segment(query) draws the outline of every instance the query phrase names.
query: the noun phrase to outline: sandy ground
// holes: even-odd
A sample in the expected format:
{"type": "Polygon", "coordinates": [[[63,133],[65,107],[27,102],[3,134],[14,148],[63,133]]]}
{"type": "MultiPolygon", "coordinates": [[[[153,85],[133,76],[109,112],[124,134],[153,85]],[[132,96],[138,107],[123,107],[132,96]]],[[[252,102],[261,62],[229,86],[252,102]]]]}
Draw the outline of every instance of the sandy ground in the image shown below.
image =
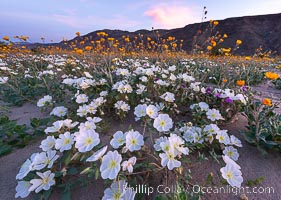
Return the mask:
{"type": "MultiPolygon", "coordinates": [[[[261,187],[274,189],[275,192],[259,194],[254,194],[252,189],[248,189],[250,193],[245,192],[249,200],[281,200],[281,186],[280,182],[281,172],[281,158],[280,153],[274,152],[270,152],[267,156],[263,156],[256,147],[250,145],[243,140],[240,130],[243,130],[247,123],[245,118],[238,114],[237,120],[232,123],[227,125],[224,128],[228,129],[233,134],[242,139],[243,148],[239,148],[240,157],[238,162],[241,166],[244,179],[245,180],[243,186],[246,187],[246,182],[263,176],[266,179],[256,187],[261,187]]],[[[23,149],[19,149],[8,155],[0,158],[0,200],[9,200],[14,199],[16,183],[15,177],[22,163],[33,153],[39,151],[40,140],[32,143],[23,149]]],[[[218,185],[220,176],[219,165],[211,159],[199,163],[195,163],[190,166],[192,173],[192,183],[195,184],[204,185],[207,177],[211,171],[214,175],[214,180],[218,185]]],[[[97,180],[95,184],[73,190],[72,195],[72,199],[94,200],[101,199],[105,186],[103,181],[97,180]]],[[[44,116],[37,107],[31,104],[25,104],[24,106],[17,108],[11,108],[9,115],[11,119],[17,120],[19,124],[29,124],[29,118],[34,117],[44,117],[44,116]]],[[[127,130],[129,125],[132,124],[135,129],[141,131],[143,128],[136,124],[132,116],[129,117],[126,123],[112,122],[108,131],[109,134],[104,135],[102,139],[104,141],[108,141],[111,134],[118,130],[127,130]]],[[[259,85],[254,88],[262,92],[262,97],[271,97],[276,102],[281,96],[281,91],[263,85],[259,85]]],[[[206,194],[203,196],[203,200],[223,200],[228,199],[233,200],[240,199],[240,194],[236,195],[227,193],[223,194],[216,194],[206,194]]],[[[58,191],[52,195],[51,199],[54,200],[60,199],[60,192],[58,191]]],[[[281,107],[277,111],[281,113],[281,107]]],[[[155,176],[155,180],[159,179],[155,176]]]]}

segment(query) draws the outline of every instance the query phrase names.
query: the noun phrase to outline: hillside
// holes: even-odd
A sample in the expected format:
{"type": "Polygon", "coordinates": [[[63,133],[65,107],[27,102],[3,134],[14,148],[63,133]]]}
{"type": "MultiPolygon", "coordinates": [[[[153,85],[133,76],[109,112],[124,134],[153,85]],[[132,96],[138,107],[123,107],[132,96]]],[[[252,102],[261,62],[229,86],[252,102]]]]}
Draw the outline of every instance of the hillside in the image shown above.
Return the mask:
{"type": "MultiPolygon", "coordinates": [[[[243,55],[249,55],[254,54],[256,48],[262,46],[263,50],[269,50],[276,51],[277,54],[281,55],[281,39],[280,35],[281,31],[281,13],[275,14],[229,18],[224,20],[218,20],[219,24],[213,32],[219,31],[220,35],[226,33],[228,37],[222,45],[224,47],[233,47],[237,39],[244,41],[237,52],[237,53],[243,55]]],[[[209,22],[204,22],[202,23],[197,23],[188,25],[182,28],[178,28],[169,30],[157,30],[161,38],[166,38],[170,36],[174,37],[178,40],[184,40],[183,49],[189,52],[192,50],[192,44],[194,36],[201,29],[203,33],[197,38],[201,41],[205,41],[209,36],[208,32],[209,31],[209,22]]],[[[147,30],[140,30],[133,32],[119,30],[115,30],[103,29],[105,30],[100,30],[89,33],[83,36],[77,37],[67,42],[68,46],[71,42],[78,43],[83,40],[85,41],[85,45],[90,44],[90,41],[99,39],[96,32],[105,31],[109,36],[107,37],[112,37],[122,42],[122,36],[133,38],[142,34],[144,39],[148,36],[155,40],[155,32],[147,30]]],[[[66,47],[65,42],[60,42],[58,45],[62,47],[66,47]]]]}

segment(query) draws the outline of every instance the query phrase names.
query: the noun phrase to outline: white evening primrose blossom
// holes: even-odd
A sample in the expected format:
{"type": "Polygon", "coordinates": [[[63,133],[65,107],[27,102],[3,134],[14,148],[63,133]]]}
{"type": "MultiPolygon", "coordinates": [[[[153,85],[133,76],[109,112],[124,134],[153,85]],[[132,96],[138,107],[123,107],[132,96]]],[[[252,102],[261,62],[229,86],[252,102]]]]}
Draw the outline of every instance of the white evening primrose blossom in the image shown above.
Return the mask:
{"type": "Polygon", "coordinates": [[[173,122],[171,118],[170,118],[168,114],[159,114],[158,117],[155,118],[153,125],[154,128],[158,130],[157,131],[161,132],[165,132],[170,130],[173,126],[173,122]]]}
{"type": "Polygon", "coordinates": [[[242,144],[240,140],[236,137],[232,135],[230,137],[230,142],[233,146],[234,145],[238,147],[242,147],[242,144]]]}
{"type": "Polygon", "coordinates": [[[77,115],[81,117],[86,116],[89,110],[88,111],[88,106],[86,105],[81,105],[83,106],[79,106],[79,108],[77,110],[77,115]]]}
{"type": "Polygon", "coordinates": [[[240,188],[243,181],[242,173],[238,168],[231,164],[227,164],[226,166],[220,169],[221,173],[222,173],[222,177],[233,187],[235,187],[240,188]]]}
{"type": "Polygon", "coordinates": [[[102,158],[102,157],[105,153],[107,150],[108,146],[104,146],[104,147],[97,151],[85,161],[88,162],[93,162],[98,160],[102,158]]]}
{"type": "Polygon", "coordinates": [[[62,117],[66,115],[67,113],[67,108],[66,108],[63,106],[57,106],[59,107],[55,107],[51,112],[50,115],[53,115],[58,117],[62,117]]]}
{"type": "Polygon", "coordinates": [[[175,101],[175,95],[174,94],[169,92],[165,92],[164,94],[159,97],[163,99],[167,102],[170,102],[171,103],[175,101]]]}
{"type": "Polygon", "coordinates": [[[136,106],[134,111],[134,115],[138,118],[140,118],[146,116],[146,111],[147,105],[145,104],[140,104],[136,106]]]}
{"type": "Polygon", "coordinates": [[[55,141],[56,141],[54,137],[55,136],[48,136],[47,138],[41,141],[41,143],[40,147],[43,151],[47,151],[52,149],[55,145],[55,141]]]}
{"type": "Polygon", "coordinates": [[[55,144],[55,148],[61,152],[66,151],[64,150],[69,150],[71,149],[74,142],[74,135],[69,132],[65,132],[64,134],[60,134],[59,136],[60,137],[56,139],[55,144]]]}
{"type": "Polygon", "coordinates": [[[155,140],[155,143],[153,147],[154,147],[155,151],[161,151],[161,149],[162,149],[160,145],[163,141],[163,143],[167,141],[169,139],[165,136],[163,137],[161,137],[155,140]]]}
{"type": "Polygon", "coordinates": [[[44,107],[47,103],[51,104],[52,102],[52,96],[48,95],[44,96],[43,98],[39,99],[37,103],[37,107],[44,107]]]}
{"type": "Polygon", "coordinates": [[[146,114],[151,118],[155,119],[158,115],[158,111],[159,111],[156,106],[152,105],[148,105],[150,106],[147,106],[146,110],[146,114]]]}
{"type": "Polygon", "coordinates": [[[92,148],[99,144],[100,142],[99,134],[94,131],[89,131],[85,132],[79,132],[79,133],[75,138],[75,142],[76,140],[75,146],[78,150],[80,152],[86,152],[92,150],[92,148]]]}
{"type": "Polygon", "coordinates": [[[110,145],[115,149],[116,149],[123,145],[124,143],[125,145],[125,136],[123,132],[121,131],[117,131],[113,136],[113,137],[110,142],[110,145]]]}
{"type": "Polygon", "coordinates": [[[32,163],[35,157],[38,153],[33,153],[30,157],[30,158],[25,161],[21,167],[17,175],[16,174],[16,179],[19,180],[24,178],[32,169],[32,163]]]}
{"type": "Polygon", "coordinates": [[[104,195],[102,199],[103,200],[134,200],[136,194],[134,190],[130,189],[126,189],[127,187],[127,183],[123,180],[119,180],[121,181],[115,181],[111,184],[110,188],[108,188],[104,191],[104,195]]]}
{"type": "Polygon", "coordinates": [[[141,84],[136,84],[137,87],[136,94],[140,94],[139,95],[143,93],[145,91],[147,91],[146,86],[141,84]]]}
{"type": "Polygon", "coordinates": [[[216,136],[216,138],[219,142],[223,144],[228,145],[230,144],[230,138],[228,134],[227,135],[227,130],[222,130],[218,132],[216,136]]]}
{"type": "Polygon", "coordinates": [[[205,132],[209,135],[213,135],[218,133],[220,130],[220,128],[215,124],[208,124],[210,125],[206,125],[203,130],[205,132]]]}
{"type": "Polygon", "coordinates": [[[189,151],[190,150],[186,147],[184,147],[184,140],[179,136],[175,134],[171,134],[169,138],[168,139],[169,142],[171,147],[172,148],[175,155],[175,156],[182,155],[180,154],[188,155],[189,151]]]}
{"type": "Polygon", "coordinates": [[[42,190],[49,190],[51,186],[55,184],[55,180],[54,178],[55,176],[56,175],[49,170],[43,173],[39,172],[35,173],[41,178],[39,179],[33,179],[29,182],[32,184],[30,188],[29,187],[29,191],[34,191],[35,189],[35,193],[39,193],[42,190]]]}
{"type": "Polygon", "coordinates": [[[85,94],[80,94],[76,96],[76,101],[79,105],[80,104],[88,102],[88,96],[85,94]]]}
{"type": "Polygon", "coordinates": [[[132,157],[130,158],[126,161],[125,161],[121,164],[122,168],[123,171],[127,171],[126,170],[130,173],[134,172],[133,171],[133,167],[135,164],[137,159],[135,158],[137,157],[132,157]]]}
{"type": "Polygon", "coordinates": [[[141,149],[141,148],[144,144],[144,140],[143,135],[142,135],[137,131],[131,130],[126,133],[126,148],[131,152],[136,151],[141,149]]]}
{"type": "Polygon", "coordinates": [[[19,181],[16,187],[16,191],[15,198],[19,198],[18,197],[22,198],[26,198],[30,193],[29,189],[31,185],[29,181],[19,181]]]}
{"type": "Polygon", "coordinates": [[[110,179],[112,180],[116,178],[120,170],[120,164],[122,160],[122,156],[115,150],[114,152],[110,151],[105,155],[103,156],[102,161],[100,168],[101,176],[104,179],[110,179]]]}
{"type": "Polygon", "coordinates": [[[59,132],[63,126],[64,122],[61,120],[54,122],[52,127],[47,127],[44,131],[46,134],[51,133],[59,132]]]}
{"type": "Polygon", "coordinates": [[[40,170],[46,167],[49,168],[51,168],[56,160],[59,158],[59,155],[56,155],[56,151],[50,150],[49,151],[40,153],[35,156],[33,161],[31,165],[32,170],[40,170]]]}
{"type": "Polygon", "coordinates": [[[167,151],[169,152],[161,153],[159,155],[161,159],[161,164],[163,167],[167,166],[169,170],[173,170],[173,169],[181,166],[181,162],[175,159],[175,156],[173,152],[171,151],[167,151]]]}
{"type": "Polygon", "coordinates": [[[117,101],[114,105],[115,108],[119,110],[121,110],[125,112],[128,112],[130,110],[130,106],[125,102],[121,100],[122,101],[117,101]]]}
{"type": "Polygon", "coordinates": [[[206,113],[208,119],[212,121],[222,120],[223,118],[220,113],[219,110],[215,109],[209,109],[206,113]]]}
{"type": "Polygon", "coordinates": [[[239,157],[239,153],[238,153],[237,149],[233,148],[235,147],[229,146],[227,148],[226,146],[223,152],[224,155],[226,155],[232,159],[232,160],[237,161],[239,157]]]}

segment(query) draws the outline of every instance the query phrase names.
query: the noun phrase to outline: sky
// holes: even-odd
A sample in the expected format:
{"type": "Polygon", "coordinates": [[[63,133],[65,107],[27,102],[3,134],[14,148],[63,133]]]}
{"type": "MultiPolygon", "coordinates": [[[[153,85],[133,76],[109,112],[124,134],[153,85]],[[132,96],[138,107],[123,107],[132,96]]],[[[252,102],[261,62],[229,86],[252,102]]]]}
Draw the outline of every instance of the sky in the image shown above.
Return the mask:
{"type": "Polygon", "coordinates": [[[208,11],[207,20],[218,20],[233,17],[268,14],[281,13],[281,0],[140,0],[136,1],[132,0],[40,0],[0,0],[0,38],[6,35],[11,37],[25,35],[29,36],[31,42],[39,42],[41,37],[45,37],[45,42],[58,42],[63,39],[71,39],[77,35],[74,34],[78,31],[83,35],[93,31],[104,29],[115,29],[133,31],[141,29],[151,30],[152,26],[155,29],[167,29],[183,27],[188,24],[197,23],[202,21],[202,10],[205,5],[208,11]]]}

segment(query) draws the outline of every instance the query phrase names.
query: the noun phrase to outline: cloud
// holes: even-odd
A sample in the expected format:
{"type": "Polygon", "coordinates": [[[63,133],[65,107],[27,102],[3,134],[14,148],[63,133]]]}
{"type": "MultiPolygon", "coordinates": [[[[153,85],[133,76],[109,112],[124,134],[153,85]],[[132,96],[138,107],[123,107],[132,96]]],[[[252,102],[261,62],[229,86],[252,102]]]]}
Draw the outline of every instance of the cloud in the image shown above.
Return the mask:
{"type": "Polygon", "coordinates": [[[182,27],[188,24],[196,22],[196,15],[198,15],[194,13],[193,8],[185,5],[179,4],[174,4],[168,3],[170,4],[160,4],[156,5],[145,11],[144,15],[152,19],[153,23],[153,26],[156,26],[156,28],[175,28],[182,27]]]}

